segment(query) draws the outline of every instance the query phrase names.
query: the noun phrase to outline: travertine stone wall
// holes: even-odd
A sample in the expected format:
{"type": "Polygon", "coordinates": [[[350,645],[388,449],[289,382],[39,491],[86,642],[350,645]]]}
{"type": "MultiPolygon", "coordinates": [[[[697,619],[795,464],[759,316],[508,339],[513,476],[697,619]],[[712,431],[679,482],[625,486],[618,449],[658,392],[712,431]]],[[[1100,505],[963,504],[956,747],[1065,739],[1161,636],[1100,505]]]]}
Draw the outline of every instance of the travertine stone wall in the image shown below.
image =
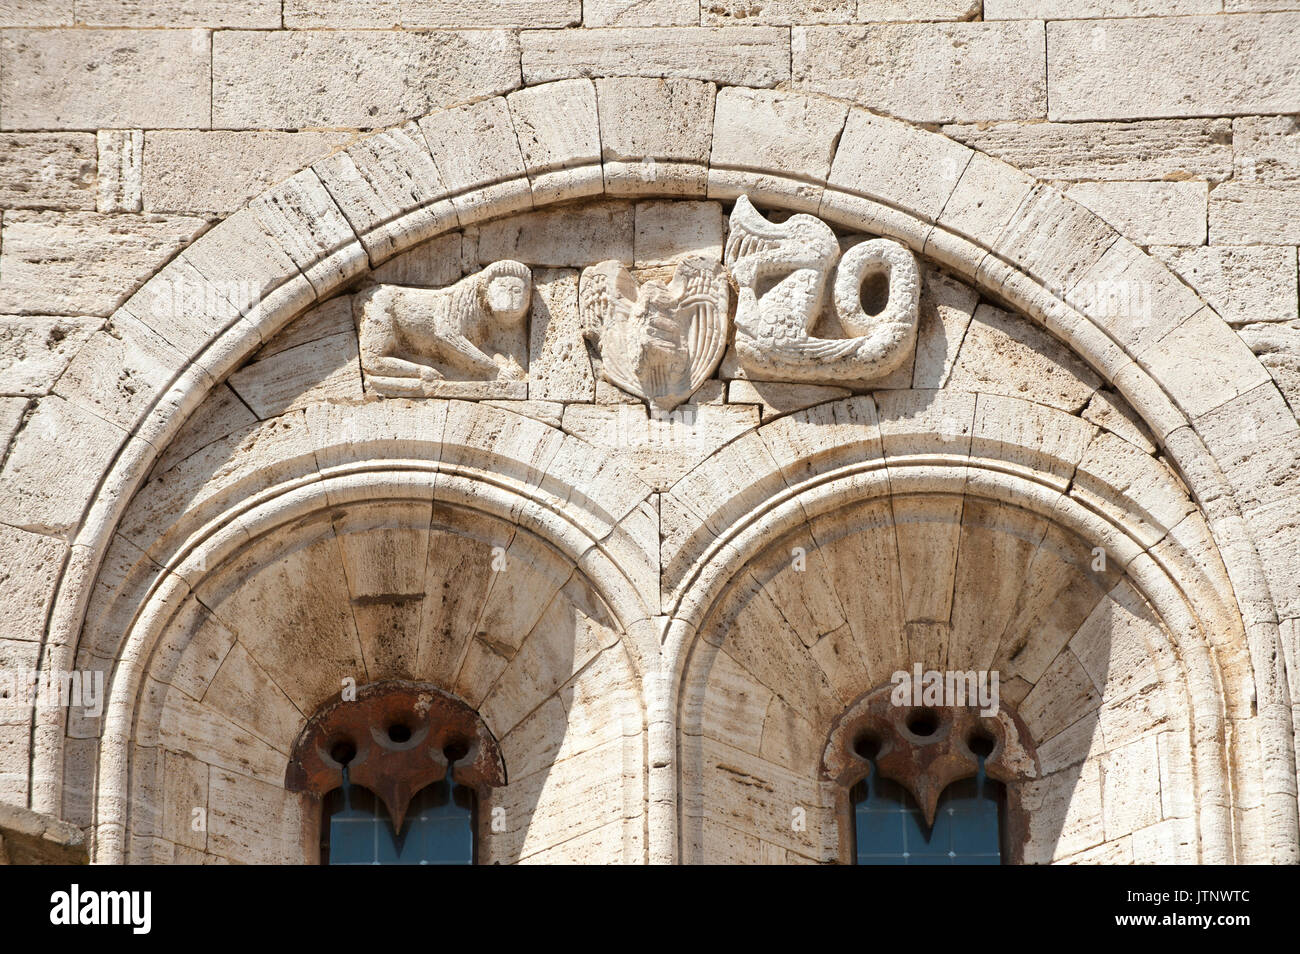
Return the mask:
{"type": "MultiPolygon", "coordinates": [[[[532,438],[619,449],[617,471],[646,496],[614,506],[630,540],[623,569],[659,631],[648,642],[609,622],[599,656],[535,692],[534,727],[498,726],[544,755],[527,810],[556,821],[513,832],[494,857],[710,858],[828,860],[840,849],[833,831],[814,844],[765,833],[754,807],[701,767],[733,742],[755,772],[775,746],[804,761],[824,725],[779,713],[780,675],[745,666],[685,582],[715,572],[691,535],[730,528],[756,501],[732,486],[740,511],[709,495],[752,467],[763,429],[879,392],[964,394],[971,403],[924,426],[1005,410],[997,451],[1046,474],[1093,473],[1072,488],[1102,511],[1174,534],[1178,554],[1136,559],[1177,565],[1168,578],[1116,578],[1056,629],[1017,699],[1043,725],[1070,691],[1095,714],[1096,733],[1059,740],[1056,781],[1044,781],[1035,860],[1185,860],[1210,856],[1295,859],[1295,762],[1278,755],[1277,708],[1296,705],[1300,651],[1300,426],[1300,0],[481,0],[13,0],[0,6],[0,669],[114,664],[130,620],[93,624],[150,548],[154,527],[116,525],[138,487],[155,502],[185,468],[249,492],[261,437],[331,407],[370,407],[349,296],[359,280],[439,288],[504,258],[533,268],[527,397],[485,399],[481,413],[539,425],[532,438]],[[744,193],[766,208],[818,213],[846,233],[888,234],[922,256],[922,320],[914,359],[871,389],[749,381],[730,355],[695,397],[691,438],[669,441],[645,406],[599,377],[585,344],[578,288],[583,267],[616,258],[646,281],[686,254],[720,257],[732,200],[744,193]],[[1185,639],[1195,620],[1218,625],[1213,652],[1230,686],[1207,695],[1204,668],[1153,680],[1133,647],[1185,639]],[[1217,730],[1234,797],[1190,786],[1191,749],[1210,744],[1177,721],[1217,730]],[[136,294],[165,267],[171,290],[225,281],[217,298],[164,302],[136,294]],[[1186,573],[1213,579],[1186,620],[1151,593],[1188,586],[1186,573]],[[609,687],[641,713],[614,739],[594,697],[609,687]],[[655,733],[668,724],[690,737],[680,763],[656,775],[655,733]],[[594,779],[618,804],[587,820],[564,815],[564,799],[588,799],[594,779]],[[671,846],[654,846],[665,804],[681,810],[671,846]],[[1042,439],[1089,428],[1087,439],[1042,457],[1042,439]],[[655,666],[690,697],[647,694],[655,666]],[[633,553],[663,534],[662,566],[633,553]],[[736,720],[784,734],[740,738],[736,720]],[[697,483],[681,513],[663,502],[697,483]],[[647,669],[645,645],[675,647],[647,669]],[[1106,790],[1127,775],[1148,788],[1106,790]],[[1254,690],[1267,726],[1249,712],[1254,690]]],[[[289,858],[300,843],[253,835],[283,794],[220,748],[202,700],[229,711],[274,660],[225,651],[229,667],[154,700],[162,722],[148,755],[100,751],[97,727],[0,717],[0,799],[99,828],[105,857],[289,858]],[[133,760],[141,773],[111,795],[153,807],[220,802],[227,812],[201,847],[164,828],[166,815],[92,814],[84,779],[133,760]],[[173,758],[189,792],[149,788],[173,758]]],[[[960,553],[972,528],[944,487],[924,513],[891,532],[924,554],[960,553]]],[[[934,638],[931,612],[899,613],[907,638],[934,638]]],[[[282,749],[288,728],[274,721],[238,729],[282,749]]],[[[736,544],[731,561],[751,580],[764,555],[736,544]]],[[[832,636],[791,627],[802,654],[832,636]]],[[[569,620],[599,618],[599,601],[576,601],[569,620]]],[[[771,612],[732,594],[734,614],[771,612]]],[[[514,526],[518,505],[501,503],[499,519],[514,526]]]]}

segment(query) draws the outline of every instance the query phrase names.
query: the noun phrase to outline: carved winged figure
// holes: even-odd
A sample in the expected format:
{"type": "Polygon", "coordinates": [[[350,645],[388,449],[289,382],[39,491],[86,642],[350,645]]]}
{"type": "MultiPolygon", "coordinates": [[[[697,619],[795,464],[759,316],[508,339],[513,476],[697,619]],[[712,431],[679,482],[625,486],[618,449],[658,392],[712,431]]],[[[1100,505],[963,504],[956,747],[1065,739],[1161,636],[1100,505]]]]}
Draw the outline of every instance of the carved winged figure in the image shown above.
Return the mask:
{"type": "Polygon", "coordinates": [[[605,378],[620,388],[645,399],[660,409],[670,410],[688,399],[712,373],[726,349],[728,333],[729,282],[722,264],[691,256],[679,263],[669,284],[654,279],[641,285],[619,261],[606,261],[584,269],[580,285],[580,308],[585,325],[600,328],[600,350],[605,378]]]}
{"type": "Polygon", "coordinates": [[[752,377],[759,379],[823,383],[857,382],[885,375],[900,365],[914,348],[918,318],[920,279],[913,253],[899,243],[883,239],[864,241],[842,255],[832,229],[814,215],[798,214],[781,223],[772,223],[759,213],[746,196],[739,197],[732,212],[725,257],[738,286],[736,350],[741,363],[752,377]],[[887,274],[889,299],[877,314],[868,314],[862,303],[862,285],[870,276],[887,274]],[[849,337],[827,338],[813,336],[812,329],[822,314],[833,271],[833,305],[841,327],[849,337]]]}

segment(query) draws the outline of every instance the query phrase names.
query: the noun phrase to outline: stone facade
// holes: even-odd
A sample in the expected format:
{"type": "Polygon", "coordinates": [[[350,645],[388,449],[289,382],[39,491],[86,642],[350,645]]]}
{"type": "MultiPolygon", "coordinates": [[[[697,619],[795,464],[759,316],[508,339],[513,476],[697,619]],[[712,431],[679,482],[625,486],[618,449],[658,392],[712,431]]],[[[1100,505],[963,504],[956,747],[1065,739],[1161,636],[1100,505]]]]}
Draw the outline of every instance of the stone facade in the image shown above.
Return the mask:
{"type": "Polygon", "coordinates": [[[498,744],[505,777],[480,803],[480,862],[849,862],[846,776],[825,769],[833,731],[898,669],[996,670],[1023,739],[1015,859],[1029,863],[1300,862],[1296,721],[1300,714],[1300,364],[1295,199],[1300,192],[1300,2],[757,2],[434,2],[61,0],[0,8],[0,558],[0,672],[102,681],[101,706],[0,699],[0,837],[11,861],[313,862],[321,808],[285,776],[304,724],[347,684],[397,679],[431,683],[473,711],[498,744]]]}

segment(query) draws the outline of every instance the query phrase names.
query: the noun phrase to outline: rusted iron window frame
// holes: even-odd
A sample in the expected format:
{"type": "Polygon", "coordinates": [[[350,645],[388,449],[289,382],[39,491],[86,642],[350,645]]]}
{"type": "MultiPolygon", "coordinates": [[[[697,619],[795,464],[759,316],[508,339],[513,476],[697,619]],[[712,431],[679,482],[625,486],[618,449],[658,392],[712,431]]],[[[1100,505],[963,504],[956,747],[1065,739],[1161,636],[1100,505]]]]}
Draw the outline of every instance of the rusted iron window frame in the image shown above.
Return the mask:
{"type": "Polygon", "coordinates": [[[1012,707],[1003,701],[995,715],[982,716],[978,706],[896,706],[891,699],[894,687],[891,682],[862,694],[833,722],[821,761],[821,779],[835,783],[837,817],[841,819],[839,855],[841,863],[855,863],[856,857],[853,787],[874,771],[904,787],[931,826],[940,796],[952,783],[978,775],[981,756],[971,746],[972,737],[982,736],[992,748],[983,759],[987,777],[1003,785],[999,819],[1002,863],[1022,864],[1028,835],[1028,817],[1022,806],[1022,786],[1042,774],[1030,731],[1012,707]],[[935,723],[934,731],[920,735],[908,726],[925,714],[935,723]],[[873,758],[862,754],[872,742],[877,748],[873,758]]]}
{"type": "Polygon", "coordinates": [[[471,821],[474,863],[479,863],[483,808],[493,789],[506,785],[507,776],[499,745],[481,717],[463,701],[431,684],[389,679],[358,688],[354,698],[344,698],[342,691],[326,703],[308,720],[296,739],[285,777],[286,790],[306,794],[313,806],[304,834],[310,855],[319,864],[324,797],[343,785],[343,770],[346,763],[351,784],[367,789],[385,806],[396,830],[400,831],[413,796],[447,777],[449,751],[457,756],[451,763],[454,784],[473,790],[475,807],[471,821]]]}

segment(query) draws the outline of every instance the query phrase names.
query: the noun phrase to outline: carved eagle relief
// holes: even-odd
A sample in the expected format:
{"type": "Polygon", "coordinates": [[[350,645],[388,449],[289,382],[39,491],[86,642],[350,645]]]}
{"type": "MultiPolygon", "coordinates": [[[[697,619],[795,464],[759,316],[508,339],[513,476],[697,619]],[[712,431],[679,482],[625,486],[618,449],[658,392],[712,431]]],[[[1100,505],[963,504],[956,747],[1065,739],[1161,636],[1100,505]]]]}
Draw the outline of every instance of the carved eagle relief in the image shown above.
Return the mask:
{"type": "Polygon", "coordinates": [[[579,307],[585,325],[600,329],[600,351],[605,378],[618,387],[647,400],[661,410],[671,410],[689,398],[715,370],[727,346],[729,286],[726,269],[719,263],[692,256],[679,263],[669,284],[654,279],[641,286],[621,262],[610,260],[585,268],[581,278],[579,307]]]}
{"type": "Polygon", "coordinates": [[[760,214],[745,196],[739,197],[731,216],[725,258],[738,285],[736,351],[747,373],[758,379],[820,383],[853,383],[883,376],[898,367],[914,348],[919,312],[920,273],[912,253],[899,243],[884,239],[864,241],[842,254],[832,228],[814,216],[800,213],[781,223],[772,223],[760,214]],[[870,275],[886,274],[889,298],[879,312],[870,315],[862,305],[861,288],[870,275]],[[822,313],[833,273],[833,308],[843,331],[851,337],[825,338],[811,334],[822,313]]]}

